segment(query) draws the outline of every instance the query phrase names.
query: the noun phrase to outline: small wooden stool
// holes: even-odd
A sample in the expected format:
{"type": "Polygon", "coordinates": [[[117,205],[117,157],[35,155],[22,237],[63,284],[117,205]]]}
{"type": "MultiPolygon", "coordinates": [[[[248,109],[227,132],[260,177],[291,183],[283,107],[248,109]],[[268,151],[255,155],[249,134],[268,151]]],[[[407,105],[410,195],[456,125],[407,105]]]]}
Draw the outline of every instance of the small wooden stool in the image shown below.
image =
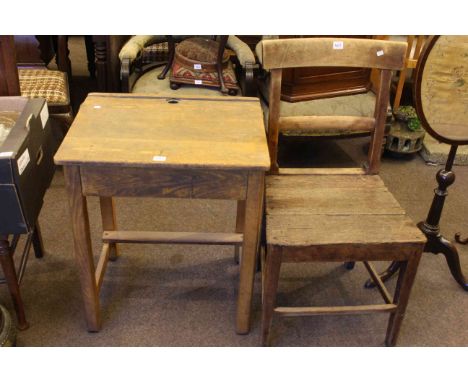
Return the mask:
{"type": "Polygon", "coordinates": [[[227,41],[227,36],[222,36],[220,42],[200,37],[194,37],[183,41],[175,47],[175,54],[170,77],[170,85],[173,90],[178,89],[181,84],[186,84],[219,88],[222,93],[227,93],[230,95],[236,95],[239,89],[234,69],[230,59],[229,53],[224,49],[227,41]]]}

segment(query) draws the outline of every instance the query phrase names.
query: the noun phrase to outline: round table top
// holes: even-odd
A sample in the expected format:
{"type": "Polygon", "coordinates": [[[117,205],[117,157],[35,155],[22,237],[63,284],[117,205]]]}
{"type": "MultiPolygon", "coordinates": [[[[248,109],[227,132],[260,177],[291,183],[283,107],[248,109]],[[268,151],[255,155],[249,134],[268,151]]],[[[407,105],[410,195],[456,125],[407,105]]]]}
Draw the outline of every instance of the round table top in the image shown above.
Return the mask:
{"type": "Polygon", "coordinates": [[[438,140],[446,143],[464,145],[468,144],[468,36],[434,36],[427,43],[423,52],[420,57],[416,71],[414,95],[418,114],[424,127],[428,133],[438,140]]]}

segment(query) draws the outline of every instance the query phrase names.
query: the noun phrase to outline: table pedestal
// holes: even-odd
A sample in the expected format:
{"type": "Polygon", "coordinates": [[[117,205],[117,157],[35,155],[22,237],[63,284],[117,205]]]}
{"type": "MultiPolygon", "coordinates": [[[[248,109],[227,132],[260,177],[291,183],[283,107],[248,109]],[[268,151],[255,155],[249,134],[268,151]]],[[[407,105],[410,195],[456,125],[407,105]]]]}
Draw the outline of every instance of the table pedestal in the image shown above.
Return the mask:
{"type": "MultiPolygon", "coordinates": [[[[455,182],[455,174],[452,169],[458,146],[452,144],[445,167],[438,172],[436,177],[438,184],[438,188],[433,192],[435,193],[432,204],[427,217],[425,221],[418,224],[418,226],[427,238],[427,242],[424,248],[424,252],[429,252],[435,254],[442,253],[445,257],[451,273],[454,278],[464,290],[468,291],[468,284],[465,277],[462,272],[458,252],[455,246],[448,240],[441,235],[439,224],[445,200],[448,193],[447,188],[455,182]]],[[[387,280],[399,271],[400,267],[399,263],[393,262],[385,271],[380,274],[382,281],[387,280]]],[[[373,281],[369,279],[364,286],[370,288],[375,286],[373,281]]],[[[460,242],[460,236],[458,233],[455,238],[460,242]]]]}

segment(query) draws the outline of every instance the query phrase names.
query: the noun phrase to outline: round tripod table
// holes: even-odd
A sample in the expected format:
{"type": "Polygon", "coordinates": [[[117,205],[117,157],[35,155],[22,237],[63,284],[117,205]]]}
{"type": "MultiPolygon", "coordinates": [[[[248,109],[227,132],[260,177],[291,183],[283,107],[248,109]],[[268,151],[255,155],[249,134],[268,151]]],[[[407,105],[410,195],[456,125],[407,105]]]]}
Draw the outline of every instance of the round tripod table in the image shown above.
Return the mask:
{"type": "MultiPolygon", "coordinates": [[[[450,270],[454,278],[462,288],[468,291],[468,283],[462,272],[457,248],[447,239],[441,235],[439,224],[448,188],[455,180],[455,174],[452,169],[458,146],[463,145],[468,145],[468,36],[434,36],[428,40],[418,62],[416,69],[413,93],[417,113],[422,125],[430,135],[439,141],[451,146],[444,169],[439,170],[436,176],[438,185],[429,211],[426,220],[417,225],[427,237],[427,242],[423,251],[435,254],[442,253],[445,257],[450,270]]],[[[394,262],[380,275],[384,282],[399,270],[399,263],[394,262]]],[[[462,240],[460,234],[456,234],[456,240],[464,245],[468,240],[462,240]]],[[[365,287],[374,287],[373,281],[369,280],[365,287]]]]}

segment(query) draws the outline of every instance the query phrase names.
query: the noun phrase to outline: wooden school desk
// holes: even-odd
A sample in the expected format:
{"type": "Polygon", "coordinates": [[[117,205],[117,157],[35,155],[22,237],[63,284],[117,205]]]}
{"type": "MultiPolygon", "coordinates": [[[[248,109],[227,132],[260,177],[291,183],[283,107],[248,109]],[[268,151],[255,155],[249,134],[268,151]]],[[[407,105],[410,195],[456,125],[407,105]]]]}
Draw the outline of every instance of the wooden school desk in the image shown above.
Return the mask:
{"type": "Polygon", "coordinates": [[[113,94],[95,93],[87,97],[55,158],[56,163],[63,166],[71,213],[75,253],[81,284],[88,330],[99,331],[101,327],[99,293],[109,257],[117,255],[116,243],[160,243],[221,244],[242,246],[237,312],[236,331],[240,334],[249,333],[255,262],[262,211],[264,186],[264,172],[271,167],[259,99],[235,97],[185,97],[177,99],[148,95],[113,94]],[[113,196],[124,197],[155,197],[217,199],[238,200],[238,215],[235,233],[151,232],[117,230],[112,200],[113,196]],[[103,230],[103,249],[97,265],[93,261],[86,196],[100,196],[103,230]]]}

